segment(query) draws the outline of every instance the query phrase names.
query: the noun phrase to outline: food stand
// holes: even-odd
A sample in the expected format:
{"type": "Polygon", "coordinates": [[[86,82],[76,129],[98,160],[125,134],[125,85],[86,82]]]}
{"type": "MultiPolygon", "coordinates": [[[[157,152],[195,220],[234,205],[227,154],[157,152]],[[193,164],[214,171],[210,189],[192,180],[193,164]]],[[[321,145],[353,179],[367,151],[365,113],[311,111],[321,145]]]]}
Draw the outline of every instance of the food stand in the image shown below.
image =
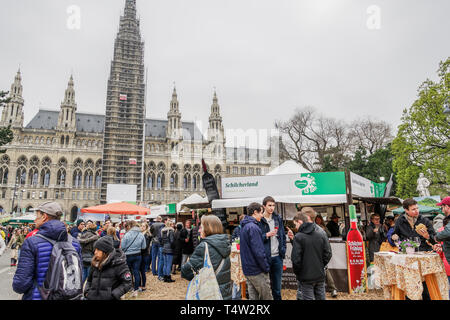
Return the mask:
{"type": "MultiPolygon", "coordinates": [[[[330,172],[277,174],[261,176],[222,178],[222,199],[212,200],[212,209],[224,208],[229,211],[245,213],[246,207],[253,202],[262,203],[263,198],[269,195],[273,197],[277,203],[276,211],[281,215],[286,225],[292,219],[301,207],[311,206],[325,217],[330,216],[334,213],[344,219],[345,231],[349,229],[350,223],[348,206],[353,204],[378,202],[387,203],[400,203],[399,199],[383,198],[385,185],[373,182],[349,171],[330,172]]],[[[347,259],[345,241],[339,238],[329,238],[333,256],[328,266],[335,281],[336,286],[339,291],[348,292],[347,259]]],[[[292,269],[290,254],[293,246],[288,242],[283,275],[283,288],[297,289],[297,282],[292,269]]],[[[359,206],[367,218],[366,206],[359,206]]]]}

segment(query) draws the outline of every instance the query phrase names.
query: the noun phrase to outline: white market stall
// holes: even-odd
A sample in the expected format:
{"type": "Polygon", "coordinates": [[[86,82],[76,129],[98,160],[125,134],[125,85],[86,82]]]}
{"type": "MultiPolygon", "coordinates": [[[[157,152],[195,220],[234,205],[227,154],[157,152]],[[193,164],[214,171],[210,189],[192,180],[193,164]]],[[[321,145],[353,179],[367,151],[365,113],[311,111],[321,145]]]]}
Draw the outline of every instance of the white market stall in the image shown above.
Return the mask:
{"type": "MultiPolygon", "coordinates": [[[[302,172],[279,174],[269,174],[265,176],[239,177],[222,178],[222,199],[212,200],[212,209],[226,208],[229,213],[239,212],[244,213],[245,207],[254,202],[262,203],[263,198],[270,195],[277,201],[277,210],[282,216],[284,221],[292,220],[300,207],[311,206],[325,210],[324,214],[328,216],[335,213],[345,221],[346,226],[349,226],[348,205],[353,203],[353,197],[368,201],[383,196],[385,184],[378,184],[348,171],[340,171],[336,172],[320,172],[316,173],[302,172]]],[[[330,238],[333,256],[329,264],[330,271],[335,279],[336,285],[339,291],[348,291],[347,276],[346,252],[345,241],[340,238],[330,238]]],[[[292,269],[290,254],[293,246],[289,242],[284,263],[286,270],[283,274],[283,288],[296,288],[297,284],[292,269]]],[[[277,168],[270,173],[284,172],[303,169],[290,164],[284,165],[284,170],[277,168]]],[[[233,218],[237,215],[233,214],[233,218]]]]}
{"type": "Polygon", "coordinates": [[[210,205],[207,197],[203,197],[198,194],[193,194],[181,201],[176,205],[177,212],[180,212],[183,207],[186,207],[190,209],[205,208],[209,207],[210,205]]]}

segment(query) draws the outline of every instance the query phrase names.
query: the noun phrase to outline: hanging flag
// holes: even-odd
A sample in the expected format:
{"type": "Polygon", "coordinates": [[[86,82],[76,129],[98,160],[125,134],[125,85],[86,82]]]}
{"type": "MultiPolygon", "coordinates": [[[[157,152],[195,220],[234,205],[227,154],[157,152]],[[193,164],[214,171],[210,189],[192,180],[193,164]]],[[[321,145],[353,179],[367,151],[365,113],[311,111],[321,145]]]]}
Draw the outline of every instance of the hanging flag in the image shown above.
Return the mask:
{"type": "Polygon", "coordinates": [[[137,163],[137,159],[133,158],[130,158],[129,160],[129,164],[132,165],[136,165],[137,163]]]}
{"type": "Polygon", "coordinates": [[[120,101],[127,101],[127,95],[125,94],[120,94],[120,98],[119,96],[120,101]]]}

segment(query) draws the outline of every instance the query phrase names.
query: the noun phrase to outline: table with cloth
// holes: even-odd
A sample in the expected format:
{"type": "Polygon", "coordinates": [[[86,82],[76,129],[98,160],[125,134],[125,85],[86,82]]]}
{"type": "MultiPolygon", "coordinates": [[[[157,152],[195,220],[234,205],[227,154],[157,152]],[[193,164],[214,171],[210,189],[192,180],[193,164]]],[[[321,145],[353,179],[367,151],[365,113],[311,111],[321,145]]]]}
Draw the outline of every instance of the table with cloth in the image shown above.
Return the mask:
{"type": "Polygon", "coordinates": [[[246,279],[243,273],[241,260],[240,255],[240,250],[237,249],[235,244],[233,244],[230,256],[231,266],[231,279],[236,285],[240,285],[241,287],[241,291],[242,299],[245,300],[246,284],[246,279]]]}
{"type": "Polygon", "coordinates": [[[403,300],[407,297],[412,300],[422,300],[423,287],[422,282],[426,282],[431,300],[449,300],[449,288],[448,280],[442,260],[437,253],[429,252],[417,252],[413,254],[401,254],[393,252],[375,252],[374,263],[380,273],[380,282],[384,292],[385,299],[390,300],[403,300]]]}

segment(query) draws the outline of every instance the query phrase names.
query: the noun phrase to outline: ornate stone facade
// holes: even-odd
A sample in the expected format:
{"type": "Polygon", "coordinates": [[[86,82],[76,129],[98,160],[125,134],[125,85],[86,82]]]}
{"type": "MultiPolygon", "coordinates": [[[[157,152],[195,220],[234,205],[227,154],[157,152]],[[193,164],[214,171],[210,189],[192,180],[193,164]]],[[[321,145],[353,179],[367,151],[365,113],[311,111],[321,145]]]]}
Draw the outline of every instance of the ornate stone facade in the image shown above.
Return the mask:
{"type": "MultiPolygon", "coordinates": [[[[79,208],[101,204],[107,183],[138,183],[138,199],[147,204],[162,204],[179,202],[195,192],[205,196],[202,184],[201,158],[205,159],[208,169],[216,178],[219,189],[222,177],[231,176],[262,175],[279,164],[278,152],[269,149],[225,148],[226,139],[217,94],[214,92],[206,138],[196,123],[182,121],[177,92],[174,87],[167,119],[149,119],[138,115],[135,120],[128,118],[144,107],[140,102],[143,97],[133,90],[141,90],[143,83],[143,70],[138,64],[136,77],[126,77],[120,85],[112,84],[113,78],[125,76],[114,71],[117,66],[113,60],[108,86],[106,115],[77,112],[74,80],[72,75],[59,110],[41,109],[24,128],[22,88],[20,69],[16,76],[10,92],[11,100],[3,109],[0,126],[11,126],[15,139],[8,145],[6,154],[0,155],[0,210],[8,212],[35,207],[45,201],[58,201],[66,212],[66,220],[74,220],[79,208]],[[143,119],[143,139],[131,148],[143,143],[142,155],[123,152],[117,157],[111,150],[121,147],[121,139],[129,138],[124,126],[118,127],[116,121],[107,122],[111,113],[115,113],[122,123],[140,127],[139,118],[143,119]],[[119,102],[121,93],[131,97],[132,108],[119,102]],[[108,178],[103,175],[105,159],[111,159],[108,178]],[[125,167],[133,173],[133,180],[125,175],[118,177],[125,167]],[[107,142],[113,140],[114,148],[104,148],[107,142]],[[129,158],[136,158],[136,164],[130,164],[129,158]],[[132,91],[121,92],[131,86],[132,91]],[[125,163],[118,164],[118,157],[125,163]],[[121,112],[124,118],[120,120],[121,112]]],[[[126,0],[125,13],[121,20],[121,29],[128,20],[124,17],[135,17],[135,0],[126,0]]]]}

